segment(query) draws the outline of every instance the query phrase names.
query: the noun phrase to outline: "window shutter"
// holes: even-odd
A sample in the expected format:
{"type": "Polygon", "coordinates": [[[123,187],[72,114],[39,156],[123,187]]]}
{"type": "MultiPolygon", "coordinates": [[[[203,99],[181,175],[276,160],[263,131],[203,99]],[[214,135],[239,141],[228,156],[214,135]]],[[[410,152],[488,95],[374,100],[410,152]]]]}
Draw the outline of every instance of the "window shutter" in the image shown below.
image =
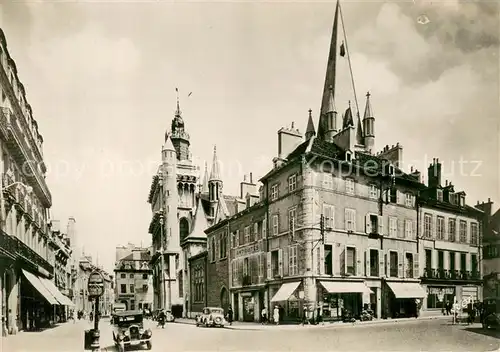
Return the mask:
{"type": "Polygon", "coordinates": [[[324,267],[325,260],[325,256],[324,245],[319,245],[320,252],[320,256],[319,261],[320,261],[319,266],[320,270],[319,274],[322,275],[326,274],[325,273],[325,265],[324,267]]]}
{"type": "Polygon", "coordinates": [[[278,256],[279,274],[282,278],[283,276],[283,249],[279,249],[278,252],[278,256]]]}
{"type": "Polygon", "coordinates": [[[268,279],[272,279],[272,261],[271,252],[267,252],[267,277],[268,279]]]}
{"type": "Polygon", "coordinates": [[[400,204],[401,203],[402,195],[401,197],[401,192],[398,190],[396,190],[396,204],[400,204]]]}
{"type": "Polygon", "coordinates": [[[344,218],[345,219],[344,224],[345,230],[348,230],[348,225],[349,215],[350,217],[349,209],[345,209],[345,213],[344,218]]]}
{"type": "Polygon", "coordinates": [[[365,252],[365,276],[371,276],[370,267],[370,249],[367,249],[365,252]]]}
{"type": "Polygon", "coordinates": [[[412,207],[415,207],[416,205],[416,196],[414,195],[411,196],[411,201],[412,207]]]}
{"type": "Polygon", "coordinates": [[[412,238],[415,240],[417,240],[417,232],[416,228],[417,222],[412,220],[409,221],[410,223],[412,238]]]}
{"type": "Polygon", "coordinates": [[[418,278],[420,277],[419,268],[419,253],[414,253],[413,255],[413,259],[414,269],[413,267],[414,273],[414,278],[418,278]]]}
{"type": "Polygon", "coordinates": [[[398,278],[403,278],[404,276],[404,265],[403,260],[404,262],[404,256],[402,252],[398,252],[398,278]]]}
{"type": "Polygon", "coordinates": [[[267,223],[266,219],[263,219],[262,226],[262,237],[263,239],[267,238],[267,223]]]}
{"type": "Polygon", "coordinates": [[[258,223],[256,223],[258,222],[254,223],[254,241],[255,241],[259,240],[258,233],[258,223]]]}
{"type": "Polygon", "coordinates": [[[384,258],[382,250],[380,250],[378,251],[379,263],[379,275],[381,278],[384,277],[384,258]]]}
{"type": "Polygon", "coordinates": [[[357,230],[357,223],[356,218],[357,214],[355,209],[351,210],[351,218],[353,225],[352,224],[352,229],[355,233],[357,230]]]}
{"type": "Polygon", "coordinates": [[[397,219],[397,232],[399,237],[401,238],[405,238],[404,220],[402,219],[397,219]]]}
{"type": "Polygon", "coordinates": [[[383,216],[380,216],[379,214],[378,219],[378,233],[379,235],[383,235],[383,229],[384,231],[383,222],[383,218],[384,220],[383,216]]]}
{"type": "Polygon", "coordinates": [[[339,259],[339,263],[338,274],[341,275],[345,275],[346,271],[346,248],[345,245],[342,249],[342,251],[340,254],[339,259]]]}
{"type": "Polygon", "coordinates": [[[356,248],[355,251],[355,256],[356,254],[355,261],[356,259],[355,268],[355,276],[361,276],[363,275],[363,271],[362,269],[364,265],[363,264],[363,251],[362,251],[358,248],[356,248]]]}
{"type": "Polygon", "coordinates": [[[283,251],[283,276],[289,276],[290,271],[289,267],[289,263],[290,253],[291,247],[286,247],[283,251]]]}
{"type": "Polygon", "coordinates": [[[372,233],[371,223],[370,218],[370,213],[367,213],[365,217],[365,232],[368,234],[372,233]]]}
{"type": "Polygon", "coordinates": [[[390,260],[390,256],[389,258],[387,252],[383,257],[383,276],[385,277],[389,277],[390,260]]]}

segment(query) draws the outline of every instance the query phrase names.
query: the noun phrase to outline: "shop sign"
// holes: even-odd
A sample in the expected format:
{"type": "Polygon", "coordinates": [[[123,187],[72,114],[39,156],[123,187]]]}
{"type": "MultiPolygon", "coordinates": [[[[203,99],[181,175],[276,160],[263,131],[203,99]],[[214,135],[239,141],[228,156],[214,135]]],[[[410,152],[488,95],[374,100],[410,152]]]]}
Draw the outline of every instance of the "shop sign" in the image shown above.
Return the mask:
{"type": "Polygon", "coordinates": [[[88,283],[88,287],[89,297],[99,297],[103,295],[104,293],[104,278],[100,272],[98,271],[93,271],[89,276],[88,283]]]}
{"type": "Polygon", "coordinates": [[[235,257],[239,257],[255,253],[260,251],[259,248],[259,244],[252,244],[254,245],[247,246],[243,248],[238,248],[240,249],[235,250],[235,257]]]}
{"type": "Polygon", "coordinates": [[[445,294],[454,295],[455,293],[455,288],[453,287],[429,287],[427,288],[428,294],[434,294],[438,296],[444,296],[445,294]]]}

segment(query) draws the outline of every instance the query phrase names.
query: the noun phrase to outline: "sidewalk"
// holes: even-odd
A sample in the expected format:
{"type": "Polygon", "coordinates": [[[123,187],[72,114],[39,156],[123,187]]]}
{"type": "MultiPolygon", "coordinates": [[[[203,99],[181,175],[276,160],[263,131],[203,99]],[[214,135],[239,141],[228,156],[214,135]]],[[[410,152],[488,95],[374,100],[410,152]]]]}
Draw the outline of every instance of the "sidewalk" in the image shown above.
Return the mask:
{"type": "MultiPolygon", "coordinates": [[[[326,322],[323,324],[318,325],[284,324],[280,325],[270,324],[263,325],[259,323],[251,322],[241,322],[239,321],[235,322],[231,325],[225,325],[224,328],[236,330],[261,330],[276,329],[283,330],[306,329],[335,328],[355,327],[369,325],[378,325],[394,323],[400,323],[420,321],[426,321],[439,319],[442,320],[449,319],[451,324],[452,317],[448,316],[423,316],[425,317],[413,318],[385,319],[377,319],[370,321],[357,321],[354,323],[332,322],[326,322]]],[[[195,319],[181,318],[176,318],[175,323],[182,324],[196,325],[195,319]]]]}

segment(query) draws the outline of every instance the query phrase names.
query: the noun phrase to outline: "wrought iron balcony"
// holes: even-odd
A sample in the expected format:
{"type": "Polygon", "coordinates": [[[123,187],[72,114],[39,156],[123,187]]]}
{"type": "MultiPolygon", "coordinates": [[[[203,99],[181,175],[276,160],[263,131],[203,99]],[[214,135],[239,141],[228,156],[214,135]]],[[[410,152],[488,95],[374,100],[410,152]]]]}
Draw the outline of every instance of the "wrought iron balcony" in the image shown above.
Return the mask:
{"type": "Polygon", "coordinates": [[[22,260],[36,268],[40,267],[45,270],[49,273],[53,273],[53,267],[50,263],[37,253],[20,240],[19,238],[9,235],[3,231],[0,231],[0,248],[5,251],[7,251],[9,255],[17,259],[22,260]]]}
{"type": "Polygon", "coordinates": [[[480,280],[480,274],[476,271],[473,272],[469,271],[460,270],[452,269],[445,269],[441,268],[435,269],[429,268],[425,268],[423,278],[431,279],[452,280],[480,280]]]}

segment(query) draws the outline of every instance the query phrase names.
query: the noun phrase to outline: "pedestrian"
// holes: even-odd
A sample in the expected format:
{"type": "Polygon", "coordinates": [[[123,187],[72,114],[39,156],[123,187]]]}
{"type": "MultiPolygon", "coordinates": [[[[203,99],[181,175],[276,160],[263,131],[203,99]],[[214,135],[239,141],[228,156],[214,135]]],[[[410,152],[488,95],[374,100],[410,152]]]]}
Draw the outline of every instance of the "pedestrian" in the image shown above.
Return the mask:
{"type": "Polygon", "coordinates": [[[448,301],[446,305],[446,315],[451,315],[451,311],[452,305],[451,301],[448,301]]]}
{"type": "Polygon", "coordinates": [[[72,311],[73,315],[72,313],[73,317],[73,323],[76,323],[77,318],[77,314],[76,310],[74,310],[72,311]]]}
{"type": "Polygon", "coordinates": [[[279,323],[279,321],[280,315],[278,306],[275,306],[273,313],[273,320],[276,325],[280,324],[279,323]]]}
{"type": "Polygon", "coordinates": [[[263,325],[267,323],[267,308],[264,306],[261,312],[261,322],[263,325]]]}
{"type": "Polygon", "coordinates": [[[89,317],[91,323],[93,320],[93,312],[90,312],[89,317]]]}
{"type": "Polygon", "coordinates": [[[317,310],[317,325],[322,324],[323,326],[323,318],[321,312],[321,308],[318,307],[317,310]]]}
{"type": "Polygon", "coordinates": [[[232,325],[233,319],[233,311],[231,305],[229,305],[226,316],[227,316],[227,320],[229,323],[229,325],[232,325]]]}

